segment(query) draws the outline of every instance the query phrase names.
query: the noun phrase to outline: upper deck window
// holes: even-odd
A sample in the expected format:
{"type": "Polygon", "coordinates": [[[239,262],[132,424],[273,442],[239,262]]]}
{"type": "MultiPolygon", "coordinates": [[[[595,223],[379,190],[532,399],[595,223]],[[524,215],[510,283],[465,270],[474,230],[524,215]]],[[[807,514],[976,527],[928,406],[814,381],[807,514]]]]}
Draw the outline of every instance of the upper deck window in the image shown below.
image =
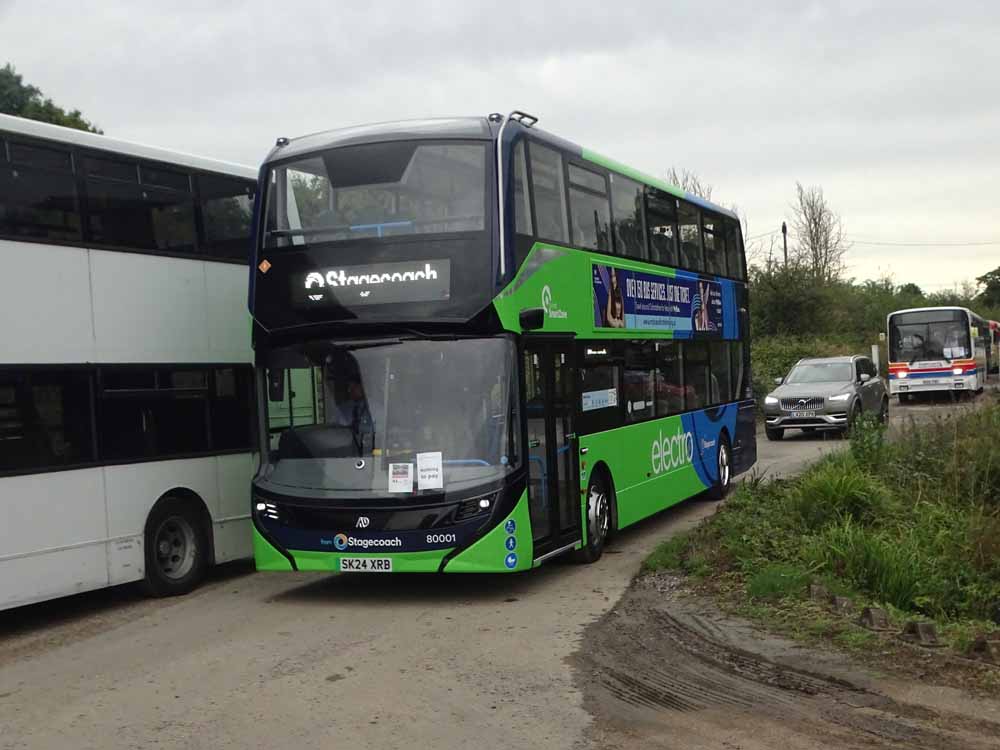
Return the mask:
{"type": "Polygon", "coordinates": [[[407,141],[359,145],[332,149],[273,167],[268,178],[267,219],[264,247],[295,246],[319,242],[348,241],[417,235],[480,232],[486,229],[486,147],[484,143],[407,141]]]}

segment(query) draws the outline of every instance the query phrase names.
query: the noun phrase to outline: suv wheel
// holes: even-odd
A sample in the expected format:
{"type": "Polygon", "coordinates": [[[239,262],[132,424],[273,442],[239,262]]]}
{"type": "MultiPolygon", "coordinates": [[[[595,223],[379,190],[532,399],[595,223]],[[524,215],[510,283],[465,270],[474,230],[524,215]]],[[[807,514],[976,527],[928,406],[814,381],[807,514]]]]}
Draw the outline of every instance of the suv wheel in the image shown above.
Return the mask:
{"type": "Polygon", "coordinates": [[[846,427],[843,434],[846,436],[850,435],[858,421],[862,415],[862,409],[861,404],[856,400],[851,409],[846,427]]]}
{"type": "Polygon", "coordinates": [[[765,433],[768,440],[773,441],[779,441],[783,439],[784,429],[777,429],[765,428],[765,433]]]}

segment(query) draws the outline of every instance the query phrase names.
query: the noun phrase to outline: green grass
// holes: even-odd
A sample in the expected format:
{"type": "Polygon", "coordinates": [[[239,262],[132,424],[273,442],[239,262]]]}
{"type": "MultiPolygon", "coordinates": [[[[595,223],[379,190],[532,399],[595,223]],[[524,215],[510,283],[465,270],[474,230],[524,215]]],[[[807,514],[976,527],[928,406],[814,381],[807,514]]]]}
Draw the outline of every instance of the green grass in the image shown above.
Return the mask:
{"type": "Polygon", "coordinates": [[[1000,607],[1000,405],[994,401],[955,420],[944,419],[905,430],[889,442],[880,426],[867,420],[854,433],[844,450],[823,458],[795,479],[766,481],[756,477],[742,483],[715,515],[691,532],[666,541],[646,560],[646,570],[669,568],[729,583],[759,617],[786,621],[805,632],[825,632],[846,647],[863,647],[872,642],[865,632],[831,630],[821,607],[802,601],[809,581],[820,581],[833,593],[853,597],[857,610],[869,603],[886,607],[896,622],[919,616],[934,618],[948,643],[960,651],[996,616],[1000,607]]]}
{"type": "Polygon", "coordinates": [[[689,541],[686,535],[682,533],[674,536],[659,544],[653,552],[647,557],[642,566],[645,571],[673,570],[680,571],[684,568],[682,555],[688,548],[689,541]]]}
{"type": "Polygon", "coordinates": [[[773,600],[801,594],[808,584],[810,579],[809,573],[799,567],[785,563],[780,563],[767,566],[751,576],[747,582],[747,594],[753,599],[773,600]]]}

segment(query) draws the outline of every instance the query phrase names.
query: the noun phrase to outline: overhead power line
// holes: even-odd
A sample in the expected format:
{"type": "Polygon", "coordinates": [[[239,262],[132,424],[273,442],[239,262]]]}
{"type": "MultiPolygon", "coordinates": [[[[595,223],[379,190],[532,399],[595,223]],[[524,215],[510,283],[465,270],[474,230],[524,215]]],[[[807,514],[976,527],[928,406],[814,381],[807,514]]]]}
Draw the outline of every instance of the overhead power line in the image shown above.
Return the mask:
{"type": "Polygon", "coordinates": [[[882,246],[917,247],[964,247],[987,246],[1000,245],[1000,240],[986,241],[958,242],[944,241],[940,242],[926,241],[914,242],[865,240],[848,238],[852,244],[882,246]]]}

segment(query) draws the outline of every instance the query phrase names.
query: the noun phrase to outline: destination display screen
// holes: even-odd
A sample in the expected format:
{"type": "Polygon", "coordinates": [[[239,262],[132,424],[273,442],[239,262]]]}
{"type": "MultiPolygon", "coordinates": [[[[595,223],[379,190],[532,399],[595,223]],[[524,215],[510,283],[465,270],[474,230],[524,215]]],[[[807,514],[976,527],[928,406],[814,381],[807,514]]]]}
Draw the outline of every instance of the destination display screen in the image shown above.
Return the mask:
{"type": "Polygon", "coordinates": [[[291,298],[294,305],[301,308],[318,307],[334,304],[349,307],[365,305],[443,301],[450,300],[451,278],[451,262],[447,259],[434,259],[347,266],[330,266],[291,275],[291,298]]]}

